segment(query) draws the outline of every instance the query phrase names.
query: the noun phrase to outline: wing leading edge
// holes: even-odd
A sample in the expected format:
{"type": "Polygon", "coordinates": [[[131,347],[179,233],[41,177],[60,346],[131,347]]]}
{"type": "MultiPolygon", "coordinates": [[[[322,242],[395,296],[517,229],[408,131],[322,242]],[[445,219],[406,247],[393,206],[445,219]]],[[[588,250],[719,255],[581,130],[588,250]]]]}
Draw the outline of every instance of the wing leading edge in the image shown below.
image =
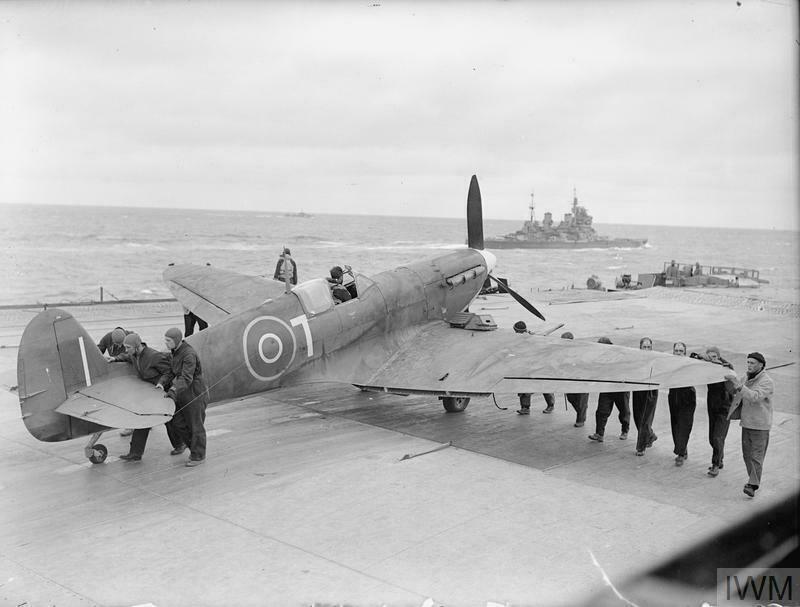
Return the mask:
{"type": "Polygon", "coordinates": [[[180,303],[210,324],[216,324],[229,316],[258,306],[268,299],[278,297],[286,291],[283,283],[257,276],[251,276],[207,266],[185,264],[176,266],[169,266],[163,273],[163,278],[170,290],[180,303]]]}
{"type": "Polygon", "coordinates": [[[727,369],[707,362],[656,352],[647,352],[619,346],[580,342],[535,335],[520,335],[504,331],[472,332],[451,328],[442,323],[432,323],[403,345],[397,353],[371,374],[362,374],[351,382],[360,387],[403,394],[416,393],[429,393],[441,395],[488,395],[492,393],[533,392],[565,393],[646,390],[699,385],[723,381],[727,369]]]}

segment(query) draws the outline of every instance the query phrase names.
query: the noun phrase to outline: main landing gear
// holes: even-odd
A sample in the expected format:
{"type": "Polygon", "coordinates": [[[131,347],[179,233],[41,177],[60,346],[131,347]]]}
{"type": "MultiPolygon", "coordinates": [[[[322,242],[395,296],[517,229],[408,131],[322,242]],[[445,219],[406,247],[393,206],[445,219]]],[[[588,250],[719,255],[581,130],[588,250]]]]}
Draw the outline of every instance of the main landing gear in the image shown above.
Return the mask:
{"type": "Polygon", "coordinates": [[[106,460],[108,452],[106,447],[101,444],[96,444],[103,432],[97,432],[91,435],[89,443],[85,446],[84,451],[87,458],[94,464],[101,464],[106,460]]]}
{"type": "Polygon", "coordinates": [[[454,413],[463,412],[467,407],[470,401],[470,397],[439,397],[445,410],[449,413],[454,413]]]}

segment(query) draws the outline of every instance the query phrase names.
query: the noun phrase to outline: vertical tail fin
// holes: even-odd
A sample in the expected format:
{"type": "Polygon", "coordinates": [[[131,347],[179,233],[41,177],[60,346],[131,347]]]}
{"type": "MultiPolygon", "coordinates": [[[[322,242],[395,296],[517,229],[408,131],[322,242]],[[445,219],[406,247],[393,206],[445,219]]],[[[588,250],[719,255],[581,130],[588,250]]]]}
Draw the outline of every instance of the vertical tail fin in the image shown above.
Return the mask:
{"type": "Polygon", "coordinates": [[[55,409],[77,390],[91,384],[108,373],[108,365],[96,346],[94,341],[72,315],[60,309],[52,308],[40,313],[30,321],[23,333],[18,353],[17,377],[22,419],[29,432],[37,439],[50,442],[64,440],[102,430],[102,426],[57,413],[55,409]]]}

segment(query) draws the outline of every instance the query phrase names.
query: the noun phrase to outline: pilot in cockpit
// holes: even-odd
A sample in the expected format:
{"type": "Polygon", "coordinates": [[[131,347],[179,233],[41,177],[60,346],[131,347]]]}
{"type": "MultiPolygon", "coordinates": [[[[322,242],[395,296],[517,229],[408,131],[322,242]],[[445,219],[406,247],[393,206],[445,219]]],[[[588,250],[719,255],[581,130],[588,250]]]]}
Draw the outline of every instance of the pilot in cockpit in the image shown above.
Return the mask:
{"type": "Polygon", "coordinates": [[[334,266],[330,271],[330,278],[328,278],[334,300],[336,304],[347,301],[356,297],[357,295],[355,280],[350,266],[345,266],[346,272],[339,266],[334,266]]]}

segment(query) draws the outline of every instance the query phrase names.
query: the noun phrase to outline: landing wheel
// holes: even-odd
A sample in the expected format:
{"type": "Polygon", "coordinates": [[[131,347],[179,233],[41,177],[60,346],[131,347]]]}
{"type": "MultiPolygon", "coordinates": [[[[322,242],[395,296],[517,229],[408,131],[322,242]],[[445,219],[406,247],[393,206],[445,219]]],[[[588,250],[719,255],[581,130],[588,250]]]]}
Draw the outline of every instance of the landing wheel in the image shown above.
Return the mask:
{"type": "Polygon", "coordinates": [[[470,401],[470,397],[440,397],[444,408],[449,413],[463,412],[467,407],[470,401]]]}
{"type": "Polygon", "coordinates": [[[101,464],[106,460],[108,452],[106,447],[101,444],[95,444],[92,448],[92,453],[89,457],[89,460],[94,464],[101,464]]]}

